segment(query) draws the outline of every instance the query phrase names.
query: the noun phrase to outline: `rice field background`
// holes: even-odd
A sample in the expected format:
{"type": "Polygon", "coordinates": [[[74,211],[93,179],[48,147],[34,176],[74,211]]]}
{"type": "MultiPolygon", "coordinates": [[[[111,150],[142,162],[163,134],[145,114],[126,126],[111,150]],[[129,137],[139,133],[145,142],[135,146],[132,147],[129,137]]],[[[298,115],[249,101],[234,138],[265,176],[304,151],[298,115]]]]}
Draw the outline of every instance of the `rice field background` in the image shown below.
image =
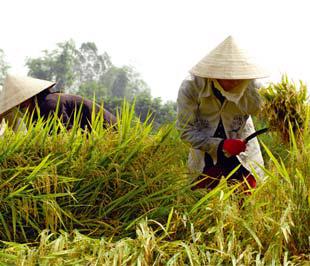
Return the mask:
{"type": "MultiPolygon", "coordinates": [[[[188,146],[181,142],[173,124],[168,124],[155,129],[150,120],[142,123],[134,115],[134,108],[124,103],[119,115],[117,128],[102,129],[101,125],[103,116],[93,117],[93,128],[91,133],[83,133],[76,124],[68,133],[57,118],[51,118],[47,123],[40,120],[35,124],[31,123],[31,117],[24,116],[29,131],[15,133],[7,129],[0,139],[0,265],[309,265],[310,255],[310,149],[309,110],[305,109],[303,120],[298,120],[298,127],[293,127],[294,119],[288,118],[285,142],[280,132],[274,130],[260,138],[264,156],[266,181],[250,195],[239,194],[237,186],[228,186],[225,181],[212,191],[201,190],[191,191],[189,181],[192,177],[188,173],[186,165],[188,146]]],[[[257,127],[263,124],[272,124],[266,117],[257,119],[257,127]]],[[[283,85],[291,84],[286,80],[283,85]]]]}

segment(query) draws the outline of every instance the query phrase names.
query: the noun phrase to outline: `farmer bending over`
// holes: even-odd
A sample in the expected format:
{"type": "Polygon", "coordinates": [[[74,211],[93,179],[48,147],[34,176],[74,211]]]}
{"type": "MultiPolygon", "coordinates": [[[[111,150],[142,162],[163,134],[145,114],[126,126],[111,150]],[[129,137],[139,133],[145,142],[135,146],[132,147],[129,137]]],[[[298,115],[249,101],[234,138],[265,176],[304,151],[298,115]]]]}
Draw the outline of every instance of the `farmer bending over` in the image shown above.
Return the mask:
{"type": "MultiPolygon", "coordinates": [[[[55,114],[57,108],[57,104],[59,105],[57,115],[61,119],[63,124],[69,129],[71,128],[74,122],[74,112],[78,113],[81,107],[81,116],[79,122],[80,128],[91,130],[91,120],[93,105],[93,101],[89,100],[77,95],[51,92],[50,89],[56,84],[49,81],[27,77],[8,75],[5,80],[3,88],[0,95],[0,120],[3,118],[12,117],[12,111],[16,107],[20,107],[17,109],[24,111],[28,109],[30,113],[34,111],[34,120],[38,119],[38,110],[42,119],[47,119],[51,114],[55,114]]],[[[103,110],[104,114],[104,127],[116,124],[116,117],[106,110],[103,110]]],[[[95,112],[98,113],[101,107],[95,104],[95,112]]]]}
{"type": "Polygon", "coordinates": [[[256,138],[247,143],[243,140],[255,131],[251,116],[259,111],[261,102],[257,89],[258,85],[255,79],[267,76],[266,72],[248,58],[244,51],[240,49],[233,38],[229,36],[190,70],[191,76],[182,83],[179,90],[177,102],[178,114],[177,127],[181,134],[182,140],[190,144],[189,163],[190,171],[198,176],[194,182],[202,181],[192,189],[206,187],[210,189],[218,185],[220,178],[227,175],[239,165],[238,171],[228,181],[246,182],[242,185],[248,184],[251,188],[255,188],[257,182],[251,172],[252,167],[259,176],[263,177],[262,171],[256,164],[263,165],[263,160],[258,142],[256,138]]]}

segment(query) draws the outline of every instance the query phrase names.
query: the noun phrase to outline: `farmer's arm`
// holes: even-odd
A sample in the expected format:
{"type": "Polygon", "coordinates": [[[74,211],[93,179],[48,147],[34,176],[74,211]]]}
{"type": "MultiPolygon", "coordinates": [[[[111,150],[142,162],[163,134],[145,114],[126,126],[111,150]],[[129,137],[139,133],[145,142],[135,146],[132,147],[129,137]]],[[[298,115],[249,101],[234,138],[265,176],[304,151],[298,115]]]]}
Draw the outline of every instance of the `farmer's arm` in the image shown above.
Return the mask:
{"type": "Polygon", "coordinates": [[[197,115],[199,111],[198,109],[199,105],[198,100],[198,92],[191,81],[185,80],[180,87],[177,102],[177,109],[178,113],[177,122],[177,127],[181,134],[181,138],[182,140],[191,144],[193,148],[198,149],[205,151],[210,154],[216,154],[219,143],[223,140],[220,138],[215,138],[210,136],[210,129],[202,126],[198,119],[197,115]]]}

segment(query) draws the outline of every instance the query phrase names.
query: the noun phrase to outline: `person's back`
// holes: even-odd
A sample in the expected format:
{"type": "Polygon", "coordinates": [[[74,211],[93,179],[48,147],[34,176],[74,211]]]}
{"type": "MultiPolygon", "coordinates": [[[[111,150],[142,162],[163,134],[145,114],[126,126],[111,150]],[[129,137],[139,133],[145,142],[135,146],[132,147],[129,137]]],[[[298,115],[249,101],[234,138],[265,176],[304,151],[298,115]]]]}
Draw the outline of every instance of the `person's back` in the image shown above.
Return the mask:
{"type": "MultiPolygon", "coordinates": [[[[12,75],[8,75],[5,79],[3,88],[0,94],[0,122],[8,116],[10,112],[12,112],[15,107],[22,112],[26,110],[30,113],[34,112],[34,121],[38,118],[36,103],[38,104],[40,115],[45,119],[57,110],[57,105],[59,100],[59,104],[57,116],[62,118],[64,125],[69,129],[73,124],[75,112],[78,113],[81,107],[81,114],[79,124],[81,128],[85,129],[87,127],[91,131],[91,122],[93,105],[96,108],[95,113],[99,112],[101,107],[97,104],[93,104],[93,101],[89,100],[77,95],[73,95],[62,93],[54,93],[49,90],[56,84],[54,82],[28,77],[12,75]]],[[[116,124],[116,117],[107,110],[103,109],[104,121],[104,127],[116,124]]]]}
{"type": "MultiPolygon", "coordinates": [[[[91,130],[91,119],[94,105],[96,107],[95,113],[97,114],[100,110],[101,107],[94,103],[90,100],[85,98],[78,95],[74,95],[62,93],[49,93],[41,97],[37,96],[37,100],[40,111],[40,115],[45,118],[54,113],[58,107],[58,116],[61,117],[62,121],[67,127],[67,128],[71,128],[74,122],[74,117],[80,112],[80,119],[79,123],[81,128],[85,129],[86,127],[91,130]]],[[[116,118],[108,110],[103,109],[104,119],[105,123],[105,127],[116,124],[116,118]]]]}

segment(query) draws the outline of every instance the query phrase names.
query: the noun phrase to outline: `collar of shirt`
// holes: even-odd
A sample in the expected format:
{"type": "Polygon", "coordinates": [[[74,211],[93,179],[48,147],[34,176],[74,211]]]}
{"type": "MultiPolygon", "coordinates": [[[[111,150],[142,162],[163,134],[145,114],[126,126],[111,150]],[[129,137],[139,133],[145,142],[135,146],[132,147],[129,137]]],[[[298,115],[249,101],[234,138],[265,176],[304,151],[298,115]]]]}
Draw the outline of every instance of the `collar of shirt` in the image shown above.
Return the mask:
{"type": "Polygon", "coordinates": [[[212,81],[216,89],[218,89],[223,96],[228,100],[233,102],[238,103],[241,97],[242,97],[250,82],[250,80],[245,80],[231,90],[229,91],[225,91],[216,79],[212,79],[212,81]]]}
{"type": "Polygon", "coordinates": [[[243,95],[245,90],[249,86],[250,80],[245,80],[237,86],[230,91],[228,92],[223,89],[216,79],[213,79],[198,77],[196,75],[195,80],[196,85],[200,92],[198,97],[208,97],[214,94],[212,90],[212,84],[213,82],[215,88],[219,90],[222,95],[228,100],[237,103],[243,95]]]}

